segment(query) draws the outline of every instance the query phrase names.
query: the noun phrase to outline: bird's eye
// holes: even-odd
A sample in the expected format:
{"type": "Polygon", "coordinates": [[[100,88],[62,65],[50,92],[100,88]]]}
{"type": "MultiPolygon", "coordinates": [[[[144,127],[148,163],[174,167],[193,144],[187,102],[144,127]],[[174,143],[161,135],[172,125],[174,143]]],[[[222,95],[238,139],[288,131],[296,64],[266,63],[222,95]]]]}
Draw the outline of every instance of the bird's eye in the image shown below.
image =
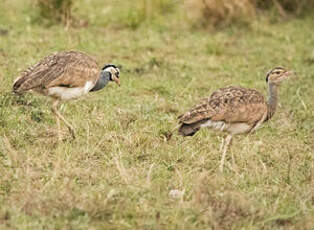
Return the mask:
{"type": "Polygon", "coordinates": [[[280,71],[276,71],[275,74],[277,74],[277,75],[281,73],[280,71]]]}

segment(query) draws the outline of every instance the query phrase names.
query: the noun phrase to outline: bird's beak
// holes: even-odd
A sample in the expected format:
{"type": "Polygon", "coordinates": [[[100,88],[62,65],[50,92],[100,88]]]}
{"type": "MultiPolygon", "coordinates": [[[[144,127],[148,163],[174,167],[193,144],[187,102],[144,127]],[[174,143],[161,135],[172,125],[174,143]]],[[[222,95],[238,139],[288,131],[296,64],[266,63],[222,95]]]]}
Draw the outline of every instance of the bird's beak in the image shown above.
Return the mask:
{"type": "Polygon", "coordinates": [[[296,73],[292,71],[288,71],[284,73],[284,76],[287,77],[296,76],[296,73]]]}
{"type": "Polygon", "coordinates": [[[119,86],[120,86],[120,82],[119,78],[115,76],[113,79],[115,83],[119,86]]]}
{"type": "Polygon", "coordinates": [[[299,78],[296,72],[292,71],[287,71],[284,75],[284,77],[292,80],[295,80],[299,78]]]}
{"type": "Polygon", "coordinates": [[[296,75],[294,71],[287,71],[281,76],[280,76],[278,80],[279,80],[279,82],[283,80],[288,79],[292,77],[295,77],[296,75]]]}

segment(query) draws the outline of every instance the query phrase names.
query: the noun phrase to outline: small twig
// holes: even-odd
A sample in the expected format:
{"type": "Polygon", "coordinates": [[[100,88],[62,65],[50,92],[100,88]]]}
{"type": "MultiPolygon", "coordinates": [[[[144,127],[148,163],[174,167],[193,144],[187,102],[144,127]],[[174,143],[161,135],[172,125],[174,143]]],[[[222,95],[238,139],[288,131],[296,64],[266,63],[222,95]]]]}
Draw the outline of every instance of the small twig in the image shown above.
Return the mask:
{"type": "Polygon", "coordinates": [[[151,176],[152,170],[154,166],[154,162],[153,165],[152,163],[147,174],[146,182],[147,186],[150,186],[151,182],[151,176]]]}
{"type": "Polygon", "coordinates": [[[129,175],[125,167],[124,166],[117,157],[114,160],[118,171],[120,175],[120,176],[124,181],[127,185],[128,183],[129,185],[130,179],[129,175]]]}
{"type": "Polygon", "coordinates": [[[301,103],[305,110],[309,110],[308,109],[305,103],[302,99],[300,95],[300,89],[302,88],[298,88],[296,95],[297,95],[301,103]]]}
{"type": "Polygon", "coordinates": [[[9,155],[10,163],[13,167],[14,166],[18,160],[18,154],[16,150],[14,149],[13,148],[8,139],[5,134],[3,139],[4,141],[4,143],[7,149],[9,154],[7,155],[9,155]]]}
{"type": "Polygon", "coordinates": [[[170,132],[172,133],[181,126],[180,125],[179,123],[178,125],[173,128],[170,132]]]}
{"type": "Polygon", "coordinates": [[[293,156],[289,151],[289,159],[287,173],[287,179],[286,179],[288,184],[290,184],[290,179],[291,167],[293,156]]]}

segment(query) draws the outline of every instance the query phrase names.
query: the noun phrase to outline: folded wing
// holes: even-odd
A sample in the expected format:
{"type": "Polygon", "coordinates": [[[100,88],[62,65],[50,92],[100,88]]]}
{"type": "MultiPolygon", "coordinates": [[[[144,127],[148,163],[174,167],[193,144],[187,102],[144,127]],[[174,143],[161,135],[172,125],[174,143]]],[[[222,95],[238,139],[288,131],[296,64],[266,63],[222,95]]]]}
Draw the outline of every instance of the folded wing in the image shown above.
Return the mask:
{"type": "Polygon", "coordinates": [[[44,58],[37,64],[27,69],[26,71],[22,72],[21,76],[15,81],[13,88],[14,92],[24,92],[30,90],[46,89],[57,86],[76,87],[82,87],[87,81],[91,81],[95,83],[99,74],[98,66],[95,60],[89,56],[81,52],[73,51],[64,51],[55,53],[44,58]]]}

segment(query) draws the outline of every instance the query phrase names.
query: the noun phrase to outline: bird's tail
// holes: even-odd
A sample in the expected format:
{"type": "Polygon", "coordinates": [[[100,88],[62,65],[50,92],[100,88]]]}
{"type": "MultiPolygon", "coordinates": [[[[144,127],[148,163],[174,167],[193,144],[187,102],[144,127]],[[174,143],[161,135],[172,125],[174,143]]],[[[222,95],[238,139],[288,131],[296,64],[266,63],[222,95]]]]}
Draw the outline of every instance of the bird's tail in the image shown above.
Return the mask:
{"type": "Polygon", "coordinates": [[[20,89],[19,89],[21,85],[24,81],[25,80],[21,77],[19,78],[18,78],[14,81],[12,91],[17,94],[21,94],[21,93],[20,89]]]}
{"type": "Polygon", "coordinates": [[[193,136],[198,130],[199,132],[200,127],[199,125],[192,123],[194,124],[186,124],[182,123],[178,131],[180,135],[185,136],[193,136]]]}

